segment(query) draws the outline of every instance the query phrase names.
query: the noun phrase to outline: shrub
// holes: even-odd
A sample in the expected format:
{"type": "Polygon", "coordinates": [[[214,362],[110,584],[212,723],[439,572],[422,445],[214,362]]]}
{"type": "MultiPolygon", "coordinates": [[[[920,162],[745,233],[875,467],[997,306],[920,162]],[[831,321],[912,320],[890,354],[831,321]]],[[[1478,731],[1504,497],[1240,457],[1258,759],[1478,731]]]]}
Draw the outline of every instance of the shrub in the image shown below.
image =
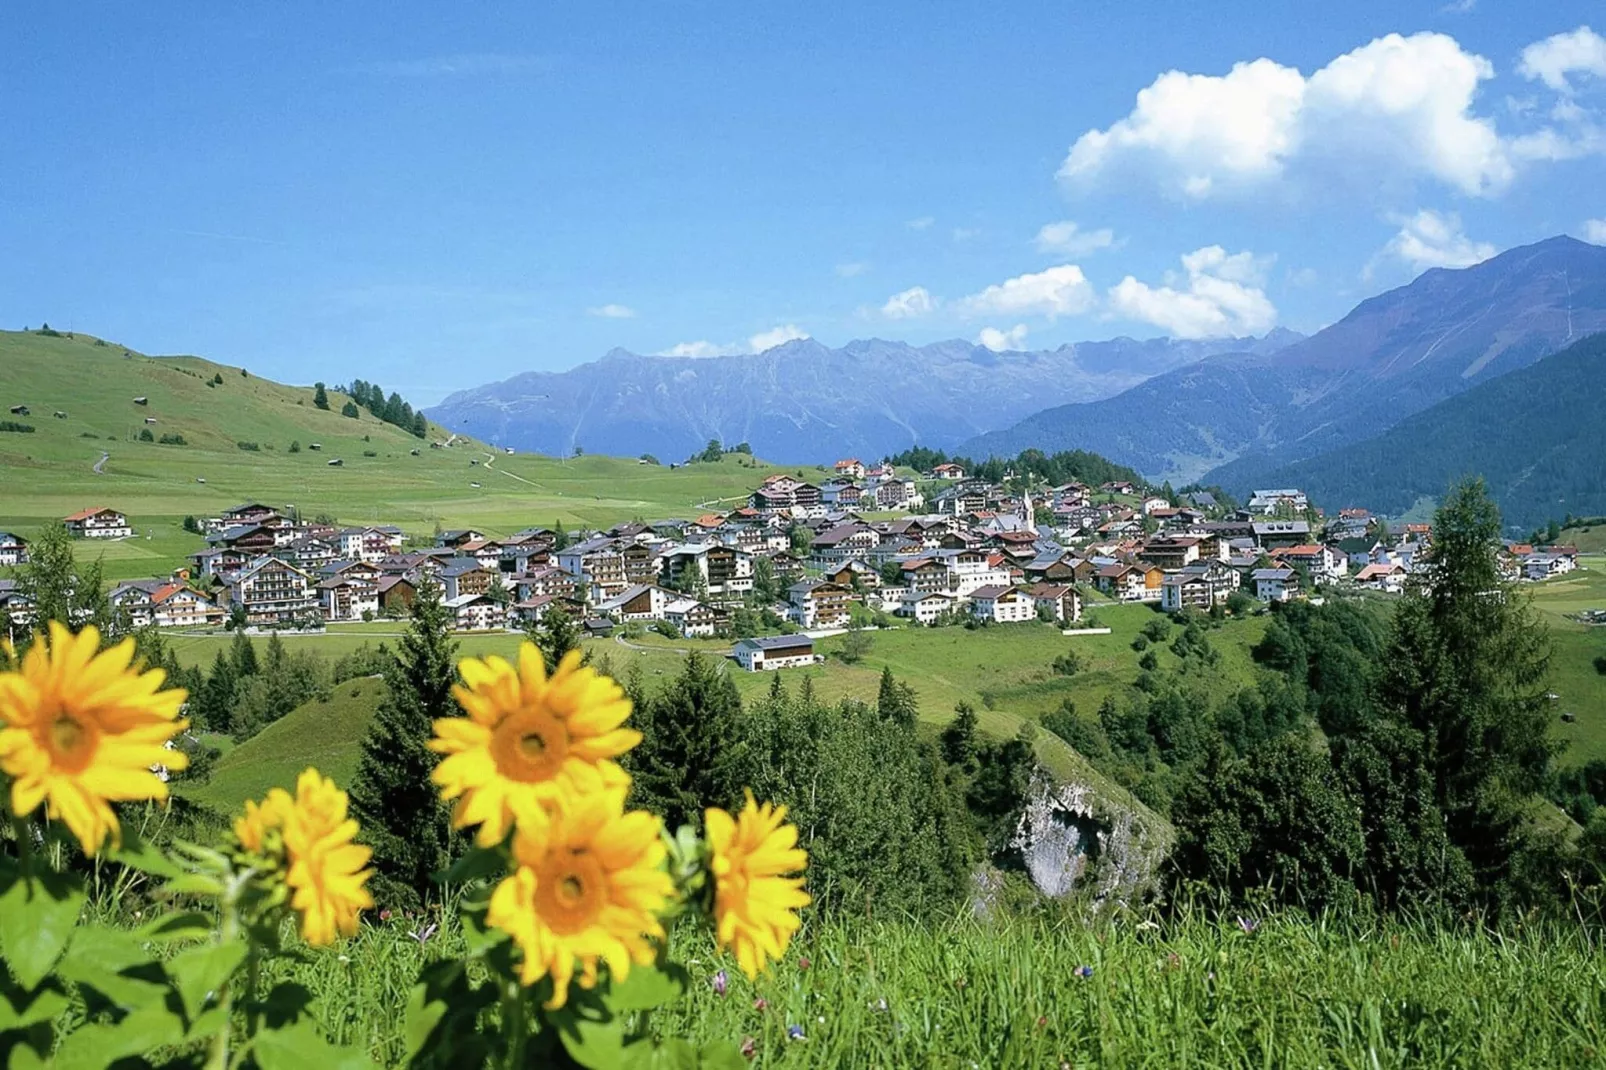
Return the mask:
{"type": "Polygon", "coordinates": [[[238,449],[250,452],[260,452],[261,448],[260,444],[256,442],[238,441],[236,444],[238,449]]]}
{"type": "Polygon", "coordinates": [[[1058,675],[1067,676],[1073,676],[1084,668],[1083,659],[1075,651],[1067,651],[1056,657],[1052,663],[1053,672],[1058,675]]]}
{"type": "Polygon", "coordinates": [[[1593,658],[1593,666],[1600,675],[1606,676],[1606,655],[1601,655],[1593,658]]]}
{"type": "Polygon", "coordinates": [[[99,436],[91,432],[86,431],[80,433],[79,437],[85,439],[98,439],[99,436]]]}
{"type": "Polygon", "coordinates": [[[360,412],[356,404],[348,400],[342,407],[341,414],[348,418],[355,419],[359,418],[360,412]]]}
{"type": "Polygon", "coordinates": [[[1132,640],[1131,649],[1140,653],[1147,649],[1150,640],[1144,635],[1140,634],[1132,640]]]}
{"type": "Polygon", "coordinates": [[[293,440],[288,447],[288,452],[294,454],[301,452],[302,447],[298,440],[293,440]]]}
{"type": "Polygon", "coordinates": [[[363,450],[363,456],[367,458],[374,458],[378,457],[378,452],[371,450],[363,450]]]}
{"type": "Polygon", "coordinates": [[[179,433],[168,433],[159,437],[159,443],[165,445],[184,446],[188,445],[187,441],[183,435],[179,433]]]}
{"type": "Polygon", "coordinates": [[[143,428],[137,436],[139,441],[149,443],[155,441],[155,436],[149,428],[143,428]]]}
{"type": "Polygon", "coordinates": [[[32,425],[10,420],[0,420],[0,432],[29,433],[34,433],[36,428],[32,425]]]}

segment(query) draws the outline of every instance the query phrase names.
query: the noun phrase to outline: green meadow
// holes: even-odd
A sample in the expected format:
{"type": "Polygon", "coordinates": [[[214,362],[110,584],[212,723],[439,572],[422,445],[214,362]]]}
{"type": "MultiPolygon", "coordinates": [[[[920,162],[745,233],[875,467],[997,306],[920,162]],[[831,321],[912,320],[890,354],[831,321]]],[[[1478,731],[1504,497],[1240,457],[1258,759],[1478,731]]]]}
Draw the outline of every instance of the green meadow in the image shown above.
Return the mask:
{"type": "Polygon", "coordinates": [[[1556,695],[1556,735],[1568,745],[1560,761],[1566,764],[1578,764],[1593,758],[1606,758],[1606,675],[1596,666],[1596,658],[1606,658],[1606,626],[1589,626],[1568,618],[1586,609],[1606,609],[1606,556],[1586,554],[1575,572],[1531,586],[1534,602],[1549,627],[1554,649],[1551,667],[1551,692],[1556,695]],[[1562,720],[1562,714],[1572,714],[1574,721],[1562,720]]]}

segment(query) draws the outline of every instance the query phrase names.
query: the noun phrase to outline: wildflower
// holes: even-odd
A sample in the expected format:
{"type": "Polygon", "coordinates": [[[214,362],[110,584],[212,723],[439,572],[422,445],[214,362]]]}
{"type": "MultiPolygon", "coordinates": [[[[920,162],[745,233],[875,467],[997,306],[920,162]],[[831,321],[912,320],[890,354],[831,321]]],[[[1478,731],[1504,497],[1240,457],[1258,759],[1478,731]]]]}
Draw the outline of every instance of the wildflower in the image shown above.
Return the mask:
{"type": "Polygon", "coordinates": [[[757,1046],[757,1042],[755,1037],[749,1035],[743,1037],[740,1047],[740,1052],[744,1058],[751,1060],[756,1056],[757,1046]]]}
{"type": "Polygon", "coordinates": [[[359,911],[373,906],[372,897],[363,886],[373,871],[363,869],[371,857],[371,849],[353,843],[359,824],[348,816],[348,795],[311,767],[298,777],[296,796],[279,804],[285,815],[282,833],[288,864],[286,883],[291,890],[291,906],[300,913],[303,938],[315,946],[332,943],[337,934],[356,935],[359,911]]]}
{"type": "Polygon", "coordinates": [[[379,917],[382,922],[388,922],[392,916],[392,911],[388,908],[383,908],[379,913],[379,917]]]}
{"type": "Polygon", "coordinates": [[[1246,935],[1251,935],[1258,929],[1260,922],[1256,919],[1247,919],[1242,916],[1238,916],[1236,920],[1239,927],[1246,935]]]}
{"type": "Polygon", "coordinates": [[[667,853],[660,839],[661,821],[645,811],[623,811],[624,788],[583,795],[548,814],[539,810],[520,818],[512,843],[516,869],[493,891],[487,915],[488,923],[508,933],[523,951],[520,979],[526,986],[549,975],[555,988],[547,1009],[563,1006],[578,963],[582,988],[594,985],[599,961],[606,963],[615,979],[626,979],[632,963],[647,965],[655,956],[648,938],[664,936],[658,918],[674,888],[663,865],[667,853]]]}
{"type": "Polygon", "coordinates": [[[714,974],[711,984],[714,991],[719,997],[725,997],[728,984],[728,975],[726,971],[722,969],[714,974]]]}
{"type": "Polygon", "coordinates": [[[811,963],[808,957],[804,956],[799,958],[798,963],[799,970],[806,970],[810,968],[811,963]]]}
{"type": "Polygon", "coordinates": [[[748,790],[744,809],[735,817],[717,807],[706,810],[705,817],[716,888],[714,910],[717,938],[722,945],[734,950],[741,968],[751,980],[767,965],[767,960],[779,960],[801,923],[795,910],[807,905],[811,899],[803,890],[803,878],[784,876],[805,869],[808,855],[797,846],[797,828],[783,823],[786,810],[767,803],[760,807],[748,790]]]}
{"type": "Polygon", "coordinates": [[[614,759],[639,743],[641,733],[621,727],[632,709],[617,683],[580,664],[581,652],[572,650],[549,678],[540,651],[528,641],[520,649],[517,668],[501,657],[465,658],[458,665],[465,684],[452,690],[468,716],[436,719],[430,749],[447,756],[431,774],[445,801],[457,800],[452,820],[458,828],[479,824],[478,844],[489,847],[502,841],[515,819],[533,807],[551,806],[559,799],[628,785],[630,779],[614,759]]]}
{"type": "Polygon", "coordinates": [[[884,996],[866,1004],[868,1007],[877,1013],[885,1013],[888,1009],[888,1003],[884,996]]]}
{"type": "Polygon", "coordinates": [[[420,926],[409,932],[409,935],[418,942],[421,946],[429,941],[436,933],[438,928],[436,924],[432,922],[428,924],[420,926]]]}
{"type": "Polygon", "coordinates": [[[75,635],[57,621],[49,622],[50,642],[36,641],[18,665],[0,675],[0,771],[12,777],[11,811],[21,817],[45,803],[48,816],[62,819],[88,854],[96,853],[108,838],[120,845],[120,825],[110,802],[167,798],[167,786],[152,767],[181,770],[188,765],[185,753],[164,746],[189,723],[177,717],[187,695],[183,689],[158,690],[167,677],[160,668],[141,672],[131,668],[135,644],[131,638],[100,652],[100,634],[92,625],[75,635]]]}
{"type": "Polygon", "coordinates": [[[1048,1024],[1048,1020],[1046,1016],[1039,1016],[1036,1021],[1036,1027],[1040,1030],[1044,1029],[1048,1024]]]}
{"type": "Polygon", "coordinates": [[[787,1030],[787,1034],[790,1040],[797,1041],[804,1041],[806,1038],[802,1025],[793,1024],[788,1026],[787,1030]]]}
{"type": "Polygon", "coordinates": [[[1091,978],[1094,972],[1093,967],[1086,965],[1081,965],[1074,972],[1076,976],[1085,979],[1091,978]]]}
{"type": "Polygon", "coordinates": [[[766,1009],[769,1005],[767,1000],[763,997],[759,997],[754,1000],[753,1005],[754,1009],[761,1011],[766,1009]]]}

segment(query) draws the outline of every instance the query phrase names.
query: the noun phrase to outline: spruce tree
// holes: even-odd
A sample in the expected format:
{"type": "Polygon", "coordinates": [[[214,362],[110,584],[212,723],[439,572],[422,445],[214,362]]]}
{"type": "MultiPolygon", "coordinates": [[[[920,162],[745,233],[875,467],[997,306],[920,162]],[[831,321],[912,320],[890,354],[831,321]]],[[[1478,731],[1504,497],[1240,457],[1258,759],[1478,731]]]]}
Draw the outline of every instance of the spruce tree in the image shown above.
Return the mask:
{"type": "Polygon", "coordinates": [[[968,776],[976,772],[978,748],[977,733],[979,721],[975,708],[968,703],[961,702],[956,707],[955,717],[941,734],[941,751],[945,761],[968,776]]]}
{"type": "Polygon", "coordinates": [[[906,728],[913,728],[918,714],[917,698],[912,688],[895,680],[890,668],[883,668],[876,707],[881,718],[906,728]]]}
{"type": "Polygon", "coordinates": [[[635,778],[631,803],[659,814],[671,830],[688,823],[700,824],[705,806],[730,806],[734,801],[727,771],[739,748],[732,747],[742,714],[741,700],[732,680],[719,664],[694,651],[688,656],[681,673],[669,686],[640,705],[630,723],[643,734],[643,743],[627,754],[627,763],[635,778]]]}
{"type": "Polygon", "coordinates": [[[315,392],[313,402],[315,407],[321,410],[328,410],[330,406],[325,386],[322,382],[315,383],[315,392]]]}
{"type": "Polygon", "coordinates": [[[254,645],[242,631],[236,631],[232,645],[231,654],[231,667],[236,680],[257,675],[260,671],[258,659],[254,645]]]}
{"type": "Polygon", "coordinates": [[[235,685],[235,676],[231,661],[220,648],[216,653],[210,673],[206,678],[199,697],[199,715],[197,719],[200,726],[214,732],[225,732],[229,728],[235,685]]]}
{"type": "Polygon", "coordinates": [[[387,692],[362,743],[362,753],[350,793],[352,812],[362,826],[362,839],[374,848],[374,894],[379,901],[413,908],[430,897],[434,874],[450,863],[456,838],[450,826],[450,813],[430,779],[439,757],[426,747],[433,734],[433,720],[460,713],[450,689],[457,680],[455,661],[456,643],[449,638],[450,615],[442,603],[439,586],[425,581],[414,603],[409,626],[384,674],[387,692]]]}

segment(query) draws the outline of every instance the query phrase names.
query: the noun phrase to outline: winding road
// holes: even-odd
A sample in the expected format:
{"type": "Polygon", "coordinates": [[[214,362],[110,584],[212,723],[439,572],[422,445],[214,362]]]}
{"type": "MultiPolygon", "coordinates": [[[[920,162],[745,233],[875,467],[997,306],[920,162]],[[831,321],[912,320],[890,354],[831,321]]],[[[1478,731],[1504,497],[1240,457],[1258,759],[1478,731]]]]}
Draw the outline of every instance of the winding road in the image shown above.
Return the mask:
{"type": "Polygon", "coordinates": [[[95,462],[92,468],[93,472],[98,475],[104,474],[103,468],[110,456],[109,452],[103,451],[99,460],[95,462]]]}

